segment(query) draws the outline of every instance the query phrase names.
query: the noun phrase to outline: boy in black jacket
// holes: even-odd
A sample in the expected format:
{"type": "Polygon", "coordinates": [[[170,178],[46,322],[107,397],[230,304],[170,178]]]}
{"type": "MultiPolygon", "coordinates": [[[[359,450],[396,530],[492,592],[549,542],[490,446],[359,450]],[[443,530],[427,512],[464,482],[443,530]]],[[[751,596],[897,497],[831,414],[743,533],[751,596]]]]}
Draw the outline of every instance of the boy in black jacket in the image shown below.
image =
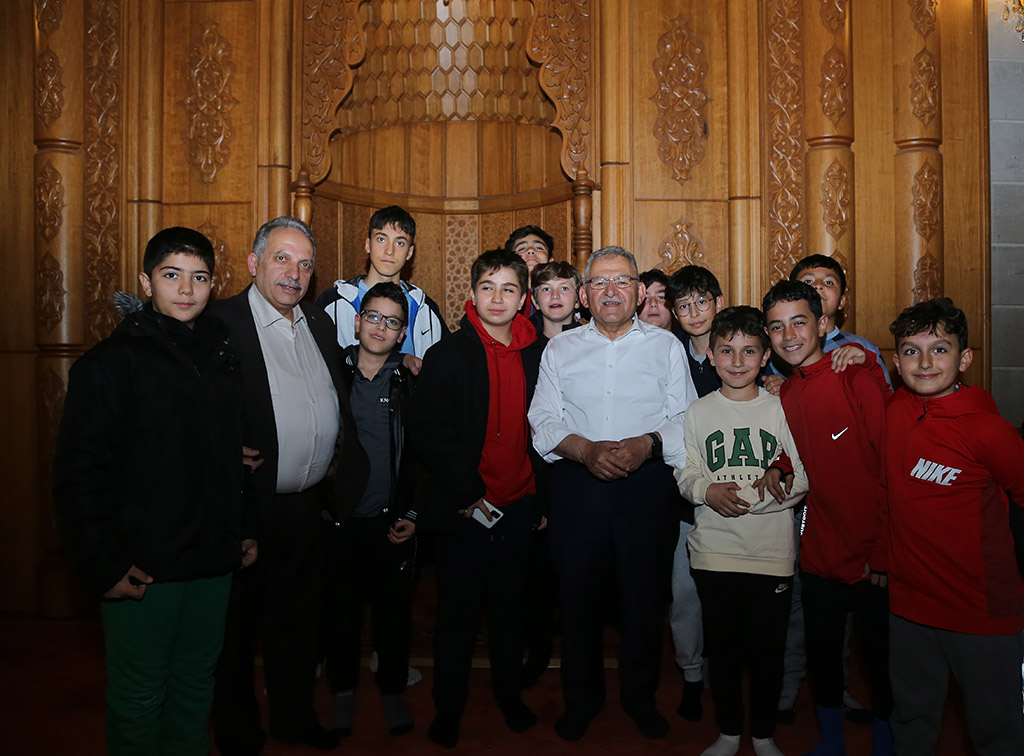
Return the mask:
{"type": "MultiPolygon", "coordinates": [[[[410,510],[410,456],[404,440],[414,377],[404,364],[400,346],[407,330],[408,308],[405,293],[397,283],[383,282],[372,286],[361,300],[361,310],[354,326],[358,344],[345,349],[346,365],[351,381],[350,401],[360,442],[369,459],[370,474],[350,520],[331,524],[326,546],[327,626],[326,642],[328,683],[334,695],[334,706],[326,727],[347,736],[352,731],[356,686],[358,682],[364,609],[370,604],[375,648],[379,661],[376,677],[388,726],[393,735],[411,732],[414,720],[403,702],[409,656],[412,592],[416,568],[415,511],[410,510]]],[[[335,473],[343,480],[351,479],[342,468],[335,473]]]]}
{"type": "Polygon", "coordinates": [[[109,754],[209,753],[207,723],[213,696],[213,675],[224,636],[224,624],[232,572],[256,559],[256,544],[244,529],[241,492],[243,481],[240,381],[224,330],[215,319],[202,316],[211,292],[214,252],[208,239],[192,229],[174,227],[158,232],[146,246],[140,284],[152,301],[130,312],[110,337],[85,354],[71,369],[54,462],[54,500],[59,526],[74,570],[92,592],[100,597],[107,653],[107,746],[109,754]]]}
{"type": "Polygon", "coordinates": [[[476,629],[482,604],[490,611],[490,649],[493,693],[511,731],[522,732],[536,723],[536,717],[522,702],[519,692],[523,643],[523,598],[530,530],[533,523],[536,486],[529,453],[526,412],[539,369],[539,351],[535,349],[536,331],[527,318],[519,314],[527,293],[527,265],[513,253],[495,249],[480,256],[471,268],[472,296],[459,330],[436,345],[427,353],[419,379],[410,429],[416,456],[425,469],[425,506],[421,508],[420,524],[439,531],[436,543],[436,565],[439,591],[435,637],[435,680],[433,695],[437,714],[427,733],[431,740],[452,749],[458,742],[461,715],[465,706],[476,629]]]}

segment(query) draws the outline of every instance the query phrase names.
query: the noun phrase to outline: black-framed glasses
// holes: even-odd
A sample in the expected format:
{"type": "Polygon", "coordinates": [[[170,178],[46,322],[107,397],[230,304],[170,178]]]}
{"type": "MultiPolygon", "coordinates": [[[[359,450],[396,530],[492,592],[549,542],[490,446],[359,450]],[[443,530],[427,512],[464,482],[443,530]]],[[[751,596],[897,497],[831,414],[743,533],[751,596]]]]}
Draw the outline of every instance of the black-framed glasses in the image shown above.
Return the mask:
{"type": "Polygon", "coordinates": [[[637,277],[626,275],[621,275],[611,278],[601,277],[591,278],[585,282],[587,286],[597,290],[603,290],[607,288],[611,285],[620,290],[627,289],[637,281],[637,277]]]}
{"type": "Polygon", "coordinates": [[[701,296],[691,302],[677,302],[675,306],[675,312],[680,315],[687,315],[701,313],[708,311],[713,303],[714,299],[703,296],[701,296]]]}
{"type": "Polygon", "coordinates": [[[401,319],[384,315],[378,311],[372,310],[367,310],[360,313],[363,320],[374,325],[380,324],[382,320],[388,330],[399,331],[405,324],[401,319]]]}

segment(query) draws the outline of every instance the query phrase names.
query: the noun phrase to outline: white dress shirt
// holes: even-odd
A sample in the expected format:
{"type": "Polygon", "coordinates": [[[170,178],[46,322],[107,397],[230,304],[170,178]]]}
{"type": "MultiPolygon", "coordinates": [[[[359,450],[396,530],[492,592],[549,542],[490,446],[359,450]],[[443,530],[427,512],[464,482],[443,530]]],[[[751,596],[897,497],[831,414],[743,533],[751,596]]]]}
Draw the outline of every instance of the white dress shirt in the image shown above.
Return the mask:
{"type": "Polygon", "coordinates": [[[299,305],[292,310],[293,322],[280,314],[253,285],[248,296],[268,374],[278,439],[277,493],[293,493],[305,490],[323,479],[332,460],[339,427],[339,403],[332,377],[299,305]]]}
{"type": "Polygon", "coordinates": [[[683,420],[686,407],[697,398],[682,343],[669,331],[646,323],[635,317],[630,330],[612,341],[603,335],[592,322],[583,327],[563,332],[552,339],[543,351],[538,382],[528,416],[533,433],[535,450],[548,462],[562,458],[553,451],[568,435],[576,434],[590,441],[617,441],[657,431],[662,436],[664,461],[672,467],[683,467],[686,459],[683,420]]]}

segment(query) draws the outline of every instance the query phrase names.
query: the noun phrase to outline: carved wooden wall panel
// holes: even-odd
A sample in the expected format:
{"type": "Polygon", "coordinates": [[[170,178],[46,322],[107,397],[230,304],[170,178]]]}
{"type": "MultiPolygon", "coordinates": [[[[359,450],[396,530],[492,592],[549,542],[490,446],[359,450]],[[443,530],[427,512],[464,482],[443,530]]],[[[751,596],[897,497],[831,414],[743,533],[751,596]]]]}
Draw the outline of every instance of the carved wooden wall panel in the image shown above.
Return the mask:
{"type": "Polygon", "coordinates": [[[642,270],[656,267],[670,273],[687,264],[703,265],[713,271],[725,291],[729,290],[729,231],[728,204],[724,202],[687,202],[649,201],[636,204],[636,235],[632,249],[642,270]]]}
{"type": "Polygon", "coordinates": [[[457,328],[464,313],[464,305],[469,297],[470,289],[470,270],[472,262],[480,254],[479,231],[479,215],[452,215],[445,218],[444,240],[446,279],[445,315],[449,328],[457,328]]]}

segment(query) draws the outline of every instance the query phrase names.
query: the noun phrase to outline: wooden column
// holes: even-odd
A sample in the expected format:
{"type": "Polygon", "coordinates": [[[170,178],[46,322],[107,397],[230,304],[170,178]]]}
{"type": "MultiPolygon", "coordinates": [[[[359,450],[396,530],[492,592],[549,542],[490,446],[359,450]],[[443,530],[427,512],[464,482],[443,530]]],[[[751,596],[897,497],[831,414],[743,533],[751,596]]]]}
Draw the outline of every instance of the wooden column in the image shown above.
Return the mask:
{"type": "Polygon", "coordinates": [[[601,246],[618,245],[629,249],[633,243],[632,129],[631,96],[633,83],[630,47],[631,13],[641,10],[630,0],[609,0],[600,4],[600,70],[601,74],[600,121],[601,246]]]}
{"type": "Polygon", "coordinates": [[[36,2],[34,170],[35,196],[35,232],[34,243],[36,270],[35,328],[37,349],[37,401],[39,506],[41,559],[37,574],[38,610],[45,616],[63,616],[71,613],[72,586],[62,560],[52,509],[50,470],[69,368],[79,353],[85,335],[83,253],[83,144],[84,0],[69,0],[65,3],[36,2]]]}
{"type": "Polygon", "coordinates": [[[255,220],[257,226],[275,217],[290,213],[292,90],[291,84],[293,37],[293,0],[271,0],[263,5],[263,22],[261,26],[261,47],[268,53],[261,59],[260,75],[261,111],[267,119],[265,127],[259,130],[257,152],[257,216],[255,220]]]}
{"type": "Polygon", "coordinates": [[[943,237],[943,199],[942,124],[940,78],[941,71],[937,5],[931,0],[892,0],[892,32],[894,63],[894,138],[896,145],[894,189],[895,203],[895,243],[897,294],[896,305],[900,308],[941,295],[944,290],[943,237]]]}
{"type": "MultiPolygon", "coordinates": [[[[847,273],[848,287],[852,287],[855,263],[854,204],[854,154],[851,148],[854,138],[853,89],[851,42],[851,21],[852,3],[848,0],[804,0],[805,88],[806,113],[805,134],[808,147],[806,159],[807,193],[806,254],[821,253],[835,258],[847,273]]],[[[844,326],[850,331],[855,328],[851,307],[844,326]]]]}

